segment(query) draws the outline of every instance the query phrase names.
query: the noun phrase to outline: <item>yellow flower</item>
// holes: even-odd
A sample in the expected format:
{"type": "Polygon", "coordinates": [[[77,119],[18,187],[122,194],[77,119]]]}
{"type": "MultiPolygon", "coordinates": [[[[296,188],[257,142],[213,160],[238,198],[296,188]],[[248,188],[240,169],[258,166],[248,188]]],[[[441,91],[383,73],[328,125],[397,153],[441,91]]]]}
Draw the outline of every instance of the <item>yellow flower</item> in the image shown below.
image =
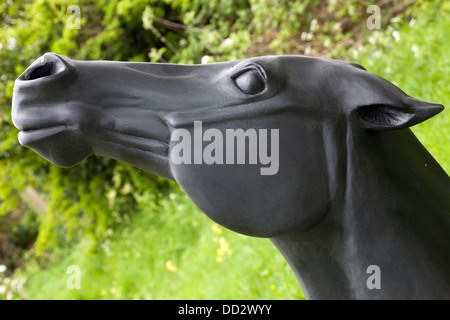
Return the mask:
{"type": "Polygon", "coordinates": [[[273,292],[276,288],[276,287],[273,283],[270,287],[270,288],[273,292]]]}
{"type": "Polygon", "coordinates": [[[171,272],[176,273],[178,271],[178,267],[169,260],[167,261],[166,261],[165,265],[167,269],[171,272]]]}
{"type": "Polygon", "coordinates": [[[215,259],[219,261],[217,262],[221,262],[224,260],[221,257],[228,253],[229,254],[231,254],[231,249],[230,251],[229,245],[224,237],[216,238],[216,237],[212,240],[216,243],[219,244],[220,247],[216,250],[216,252],[219,257],[218,257],[215,259]]]}
{"type": "Polygon", "coordinates": [[[219,235],[223,233],[223,231],[217,224],[213,224],[211,227],[211,230],[215,233],[219,235]]]}
{"type": "Polygon", "coordinates": [[[220,248],[225,252],[229,251],[229,244],[226,242],[220,244],[220,248]]]}
{"type": "Polygon", "coordinates": [[[223,262],[223,258],[219,256],[217,257],[216,258],[216,262],[221,263],[223,262]]]}

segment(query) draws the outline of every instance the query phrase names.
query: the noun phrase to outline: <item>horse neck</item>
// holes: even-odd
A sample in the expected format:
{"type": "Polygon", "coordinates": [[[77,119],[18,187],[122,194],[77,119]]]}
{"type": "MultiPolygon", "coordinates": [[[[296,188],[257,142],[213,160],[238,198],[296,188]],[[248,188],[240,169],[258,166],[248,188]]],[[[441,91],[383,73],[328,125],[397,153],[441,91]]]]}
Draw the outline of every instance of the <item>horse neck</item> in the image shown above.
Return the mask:
{"type": "Polygon", "coordinates": [[[450,198],[450,183],[447,175],[415,137],[409,129],[395,131],[385,132],[376,131],[355,133],[350,129],[346,138],[346,156],[341,157],[337,166],[342,170],[336,170],[336,179],[340,184],[330,210],[324,219],[311,230],[294,235],[271,239],[291,266],[307,298],[318,299],[328,298],[335,299],[450,298],[450,198]],[[379,280],[380,289],[367,284],[379,280]],[[372,273],[370,265],[379,268],[379,274],[372,273]]]}

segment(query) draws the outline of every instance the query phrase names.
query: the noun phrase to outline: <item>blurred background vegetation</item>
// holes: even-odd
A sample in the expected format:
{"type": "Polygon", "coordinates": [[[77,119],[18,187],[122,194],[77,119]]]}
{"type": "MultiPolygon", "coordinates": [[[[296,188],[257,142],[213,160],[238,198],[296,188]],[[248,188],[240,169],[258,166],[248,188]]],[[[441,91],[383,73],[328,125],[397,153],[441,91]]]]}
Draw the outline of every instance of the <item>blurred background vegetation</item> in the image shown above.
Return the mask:
{"type": "MultiPolygon", "coordinates": [[[[220,227],[204,216],[187,198],[175,183],[168,182],[111,159],[91,156],[76,167],[64,169],[53,166],[36,154],[18,144],[17,131],[11,123],[11,100],[14,81],[34,59],[49,51],[76,59],[166,62],[175,63],[206,63],[269,54],[299,54],[355,61],[399,86],[409,95],[449,106],[450,65],[449,61],[450,1],[344,0],[313,1],[271,0],[126,0],[122,1],[28,0],[20,1],[2,0],[0,9],[0,299],[303,299],[303,294],[285,261],[268,240],[241,236],[220,227]],[[75,264],[81,269],[81,289],[68,290],[66,268],[75,264]],[[380,6],[380,29],[369,29],[366,24],[371,14],[366,9],[373,4],[380,6]],[[73,28],[73,11],[66,10],[72,5],[80,7],[80,29],[73,28]]],[[[447,110],[438,116],[412,129],[445,170],[450,173],[449,129],[450,116],[447,110]]]]}

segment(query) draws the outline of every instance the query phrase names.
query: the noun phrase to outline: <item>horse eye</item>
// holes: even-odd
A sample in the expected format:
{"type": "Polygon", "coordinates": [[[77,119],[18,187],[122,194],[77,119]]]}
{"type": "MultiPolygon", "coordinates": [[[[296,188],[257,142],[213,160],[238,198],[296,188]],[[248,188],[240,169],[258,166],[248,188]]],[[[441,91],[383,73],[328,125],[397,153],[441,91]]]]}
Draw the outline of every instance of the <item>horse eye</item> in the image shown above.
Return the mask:
{"type": "Polygon", "coordinates": [[[243,92],[250,95],[254,95],[262,92],[266,87],[266,78],[262,71],[257,66],[250,65],[240,70],[237,74],[231,76],[237,87],[243,92]]]}

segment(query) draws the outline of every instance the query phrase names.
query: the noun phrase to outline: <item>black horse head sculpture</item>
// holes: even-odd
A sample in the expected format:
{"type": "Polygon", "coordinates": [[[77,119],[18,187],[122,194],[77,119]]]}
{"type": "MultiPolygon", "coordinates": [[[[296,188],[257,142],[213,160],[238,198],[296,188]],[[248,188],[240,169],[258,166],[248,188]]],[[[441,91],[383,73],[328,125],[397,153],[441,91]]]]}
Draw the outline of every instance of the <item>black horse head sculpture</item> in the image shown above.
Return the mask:
{"type": "Polygon", "coordinates": [[[168,179],[175,180],[198,207],[214,221],[238,233],[270,238],[288,261],[308,298],[450,298],[450,185],[448,176],[407,128],[438,114],[444,106],[411,98],[391,83],[353,63],[299,56],[271,56],[204,65],[187,65],[94,61],[77,61],[50,52],[37,60],[15,81],[12,115],[21,144],[32,149],[56,165],[71,166],[93,153],[117,159],[168,179]]]}

